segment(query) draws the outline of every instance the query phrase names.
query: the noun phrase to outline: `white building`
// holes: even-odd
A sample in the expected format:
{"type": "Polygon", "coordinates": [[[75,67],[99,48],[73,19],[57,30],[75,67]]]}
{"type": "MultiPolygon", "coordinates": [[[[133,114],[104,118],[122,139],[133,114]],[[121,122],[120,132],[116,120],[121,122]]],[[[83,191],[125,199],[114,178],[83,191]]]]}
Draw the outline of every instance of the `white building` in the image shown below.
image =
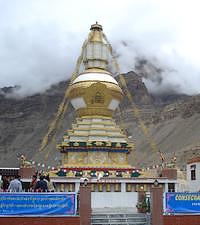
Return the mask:
{"type": "Polygon", "coordinates": [[[198,157],[195,157],[189,160],[187,164],[187,176],[188,188],[190,192],[196,192],[200,191],[200,156],[196,156],[198,157]]]}

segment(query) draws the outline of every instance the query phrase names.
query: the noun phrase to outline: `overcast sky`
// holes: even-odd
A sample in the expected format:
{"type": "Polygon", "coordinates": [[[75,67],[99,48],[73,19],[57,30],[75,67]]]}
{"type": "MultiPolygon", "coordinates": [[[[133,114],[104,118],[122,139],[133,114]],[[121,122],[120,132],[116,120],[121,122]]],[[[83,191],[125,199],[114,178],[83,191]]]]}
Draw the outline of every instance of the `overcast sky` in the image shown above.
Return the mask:
{"type": "Polygon", "coordinates": [[[52,84],[70,77],[75,65],[77,58],[80,53],[81,46],[89,31],[90,25],[97,21],[103,25],[104,31],[119,56],[119,60],[122,72],[127,72],[134,69],[137,57],[144,58],[162,68],[163,81],[159,84],[150,80],[145,81],[150,90],[155,92],[172,87],[178,91],[190,94],[196,94],[200,92],[200,24],[200,1],[196,0],[170,0],[166,1],[158,0],[103,0],[99,1],[95,0],[72,0],[0,0],[0,87],[15,85],[21,85],[20,94],[28,95],[43,91],[52,84]],[[122,44],[126,41],[126,45],[122,44]]]}

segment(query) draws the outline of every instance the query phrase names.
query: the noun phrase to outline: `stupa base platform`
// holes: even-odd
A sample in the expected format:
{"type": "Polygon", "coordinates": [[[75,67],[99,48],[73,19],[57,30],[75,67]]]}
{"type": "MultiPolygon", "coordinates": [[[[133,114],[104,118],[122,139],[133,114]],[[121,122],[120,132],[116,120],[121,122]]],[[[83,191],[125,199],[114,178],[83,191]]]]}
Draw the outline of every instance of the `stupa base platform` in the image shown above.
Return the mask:
{"type": "Polygon", "coordinates": [[[60,170],[51,171],[50,174],[51,177],[79,177],[96,178],[100,177],[113,178],[117,177],[126,178],[137,177],[141,175],[140,170],[130,166],[124,167],[111,167],[107,166],[103,167],[93,166],[81,166],[83,167],[78,166],[74,166],[66,167],[64,166],[59,169],[60,170]]]}
{"type": "Polygon", "coordinates": [[[98,171],[124,171],[124,172],[128,171],[128,172],[136,170],[136,168],[132,167],[98,167],[92,166],[90,167],[61,167],[62,170],[71,171],[82,171],[80,170],[87,171],[95,170],[98,171]]]}

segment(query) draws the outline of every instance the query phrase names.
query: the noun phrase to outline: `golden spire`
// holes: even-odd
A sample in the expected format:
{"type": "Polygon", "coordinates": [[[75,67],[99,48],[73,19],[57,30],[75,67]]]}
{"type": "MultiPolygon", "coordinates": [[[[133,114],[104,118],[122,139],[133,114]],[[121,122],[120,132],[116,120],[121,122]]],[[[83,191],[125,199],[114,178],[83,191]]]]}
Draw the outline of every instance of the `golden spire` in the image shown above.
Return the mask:
{"type": "Polygon", "coordinates": [[[103,44],[103,37],[102,32],[103,30],[101,25],[96,22],[96,24],[91,25],[90,31],[91,29],[91,33],[90,37],[91,37],[89,41],[94,42],[102,42],[103,44]]]}
{"type": "Polygon", "coordinates": [[[86,71],[87,69],[96,68],[106,70],[107,70],[107,68],[109,57],[109,48],[108,44],[104,42],[103,35],[103,30],[101,25],[96,22],[96,24],[91,25],[90,31],[91,29],[91,31],[89,35],[88,41],[83,51],[83,61],[86,71]]]}

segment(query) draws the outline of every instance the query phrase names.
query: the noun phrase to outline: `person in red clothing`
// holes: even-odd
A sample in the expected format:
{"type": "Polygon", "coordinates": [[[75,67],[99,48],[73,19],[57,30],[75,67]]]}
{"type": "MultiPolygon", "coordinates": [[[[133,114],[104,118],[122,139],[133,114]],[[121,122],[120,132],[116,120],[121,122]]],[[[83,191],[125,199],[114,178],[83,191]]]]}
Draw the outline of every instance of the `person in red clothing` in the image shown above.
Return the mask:
{"type": "Polygon", "coordinates": [[[9,182],[10,184],[8,177],[7,176],[3,176],[2,179],[3,183],[2,181],[2,188],[5,193],[8,189],[9,185],[9,182]]]}
{"type": "Polygon", "coordinates": [[[37,183],[37,175],[33,175],[32,177],[32,181],[31,181],[29,189],[31,190],[29,191],[34,191],[35,187],[37,183]]]}

